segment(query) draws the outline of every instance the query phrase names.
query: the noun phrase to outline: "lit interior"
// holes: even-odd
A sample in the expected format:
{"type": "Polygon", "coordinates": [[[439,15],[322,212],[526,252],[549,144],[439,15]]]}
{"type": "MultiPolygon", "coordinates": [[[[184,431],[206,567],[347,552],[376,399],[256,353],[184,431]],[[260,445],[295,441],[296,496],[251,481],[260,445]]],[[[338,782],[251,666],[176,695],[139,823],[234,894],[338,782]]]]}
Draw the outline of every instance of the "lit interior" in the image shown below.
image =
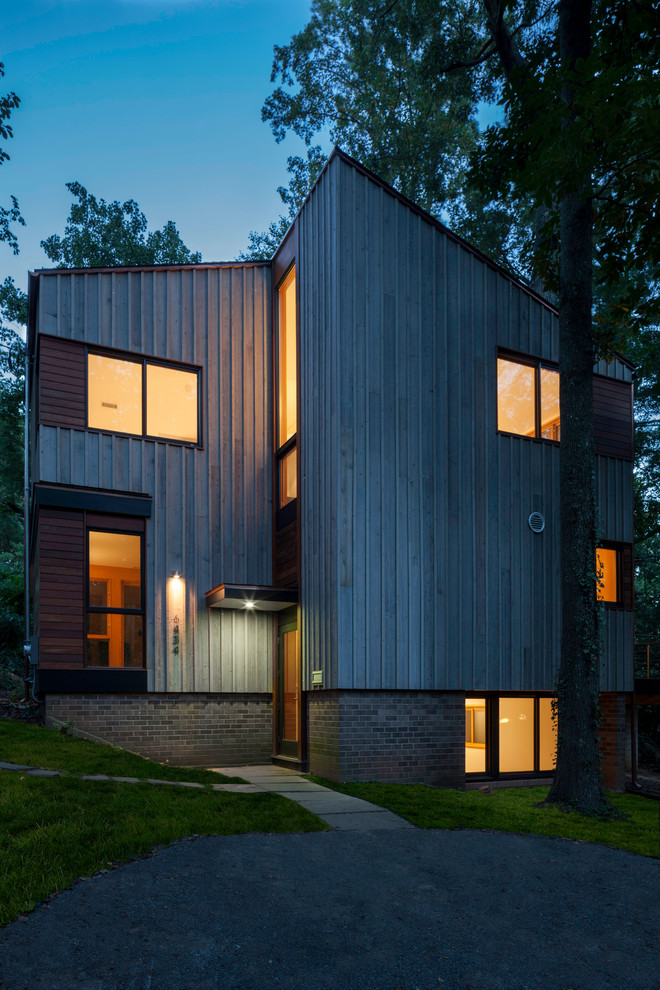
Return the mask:
{"type": "Polygon", "coordinates": [[[507,698],[501,697],[499,701],[499,772],[523,772],[534,771],[534,698],[507,698]]]}
{"type": "Polygon", "coordinates": [[[485,698],[465,698],[465,751],[466,773],[486,772],[486,707],[485,698]]]}
{"type": "MultiPolygon", "coordinates": [[[[137,535],[89,530],[89,607],[97,609],[142,609],[141,571],[141,538],[137,535]]],[[[107,667],[143,667],[143,616],[100,611],[88,611],[87,619],[88,665],[107,667]]]]}
{"type": "Polygon", "coordinates": [[[543,438],[560,441],[560,411],[559,388],[559,373],[554,370],[542,367],[540,371],[541,403],[541,434],[543,438]]]}
{"type": "Polygon", "coordinates": [[[552,717],[552,698],[539,698],[539,771],[546,771],[554,770],[556,761],[557,727],[552,717]]]}
{"type": "Polygon", "coordinates": [[[298,672],[299,668],[297,660],[297,640],[298,634],[297,629],[284,633],[283,653],[284,679],[284,703],[283,710],[284,716],[283,737],[288,740],[298,740],[299,736],[298,713],[298,672]]]}
{"type": "Polygon", "coordinates": [[[505,432],[534,437],[536,433],[535,400],[535,367],[498,357],[498,429],[505,432]]]}
{"type": "Polygon", "coordinates": [[[198,442],[198,377],[196,373],[148,363],[147,368],[146,383],[147,435],[189,442],[198,442]]]}
{"type": "Polygon", "coordinates": [[[88,425],[93,428],[111,431],[140,434],[142,430],[142,364],[135,362],[89,353],[88,358],[88,425]]]}
{"type": "Polygon", "coordinates": [[[597,548],[597,598],[602,601],[614,603],[618,602],[617,587],[617,562],[618,552],[613,549],[597,548]]]}
{"type": "Polygon", "coordinates": [[[293,267],[278,290],[279,310],[278,333],[279,351],[278,362],[279,400],[279,446],[283,445],[290,437],[294,436],[297,430],[297,376],[296,343],[296,293],[295,270],[293,267]]]}
{"type": "Polygon", "coordinates": [[[297,498],[297,455],[295,447],[280,460],[280,508],[297,498]]]}

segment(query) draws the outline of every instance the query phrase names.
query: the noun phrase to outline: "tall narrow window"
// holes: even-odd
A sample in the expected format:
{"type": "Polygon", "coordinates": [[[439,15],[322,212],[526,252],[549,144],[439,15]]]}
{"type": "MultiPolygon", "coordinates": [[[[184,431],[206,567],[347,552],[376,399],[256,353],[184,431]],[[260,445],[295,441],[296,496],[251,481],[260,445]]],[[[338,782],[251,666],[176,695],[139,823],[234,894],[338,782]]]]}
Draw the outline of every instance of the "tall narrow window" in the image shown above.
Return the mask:
{"type": "Polygon", "coordinates": [[[142,577],[142,535],[89,529],[88,535],[87,667],[144,667],[144,593],[142,577]]]}
{"type": "Polygon", "coordinates": [[[498,430],[523,436],[560,441],[559,371],[532,360],[519,360],[511,357],[498,357],[497,368],[498,403],[498,430]]]}
{"type": "Polygon", "coordinates": [[[597,599],[609,603],[618,603],[620,599],[618,575],[619,563],[619,554],[617,550],[599,547],[597,551],[597,599]]]}
{"type": "Polygon", "coordinates": [[[278,392],[276,434],[277,475],[279,488],[277,505],[280,510],[297,499],[297,461],[296,446],[297,424],[297,346],[296,323],[296,291],[295,268],[291,267],[277,290],[277,310],[278,314],[276,347],[277,363],[277,386],[278,392]]]}

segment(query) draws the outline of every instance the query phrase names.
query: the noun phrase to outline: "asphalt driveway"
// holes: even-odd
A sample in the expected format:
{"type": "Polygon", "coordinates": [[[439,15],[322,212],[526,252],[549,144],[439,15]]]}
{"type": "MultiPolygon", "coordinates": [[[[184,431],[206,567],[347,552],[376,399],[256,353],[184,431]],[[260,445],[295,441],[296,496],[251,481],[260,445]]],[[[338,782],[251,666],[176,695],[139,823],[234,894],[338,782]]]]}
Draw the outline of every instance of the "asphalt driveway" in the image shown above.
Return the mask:
{"type": "Polygon", "coordinates": [[[181,841],[144,858],[76,885],[30,915],[0,930],[0,986],[5,990],[213,990],[277,988],[351,990],[518,990],[543,987],[549,990],[604,990],[612,988],[660,989],[660,862],[611,849],[567,840],[466,831],[384,831],[209,837],[181,841]]]}

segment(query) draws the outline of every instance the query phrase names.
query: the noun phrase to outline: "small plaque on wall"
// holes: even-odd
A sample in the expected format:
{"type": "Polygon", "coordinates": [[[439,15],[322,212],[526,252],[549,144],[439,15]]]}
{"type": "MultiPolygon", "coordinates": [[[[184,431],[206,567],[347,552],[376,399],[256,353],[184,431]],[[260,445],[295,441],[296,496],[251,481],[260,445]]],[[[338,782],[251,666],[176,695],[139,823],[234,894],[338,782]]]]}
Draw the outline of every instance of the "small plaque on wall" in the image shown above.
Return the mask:
{"type": "Polygon", "coordinates": [[[312,671],[312,687],[319,687],[323,685],[323,672],[319,670],[315,671],[312,671]]]}

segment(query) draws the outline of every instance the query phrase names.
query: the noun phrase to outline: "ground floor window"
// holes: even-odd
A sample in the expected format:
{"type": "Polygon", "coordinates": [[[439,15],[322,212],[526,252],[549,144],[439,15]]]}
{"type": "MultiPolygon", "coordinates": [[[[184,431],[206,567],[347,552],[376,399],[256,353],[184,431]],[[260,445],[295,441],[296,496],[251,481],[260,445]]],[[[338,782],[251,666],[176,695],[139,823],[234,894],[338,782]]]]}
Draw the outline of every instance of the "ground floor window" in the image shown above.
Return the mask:
{"type": "Polygon", "coordinates": [[[551,772],[555,767],[556,744],[556,725],[553,716],[551,696],[529,695],[486,695],[479,697],[467,697],[465,703],[465,759],[466,773],[485,773],[495,777],[501,774],[529,774],[551,772]]]}
{"type": "Polygon", "coordinates": [[[144,592],[143,569],[143,534],[101,530],[89,528],[87,532],[87,584],[86,665],[93,667],[144,667],[144,592]]]}

